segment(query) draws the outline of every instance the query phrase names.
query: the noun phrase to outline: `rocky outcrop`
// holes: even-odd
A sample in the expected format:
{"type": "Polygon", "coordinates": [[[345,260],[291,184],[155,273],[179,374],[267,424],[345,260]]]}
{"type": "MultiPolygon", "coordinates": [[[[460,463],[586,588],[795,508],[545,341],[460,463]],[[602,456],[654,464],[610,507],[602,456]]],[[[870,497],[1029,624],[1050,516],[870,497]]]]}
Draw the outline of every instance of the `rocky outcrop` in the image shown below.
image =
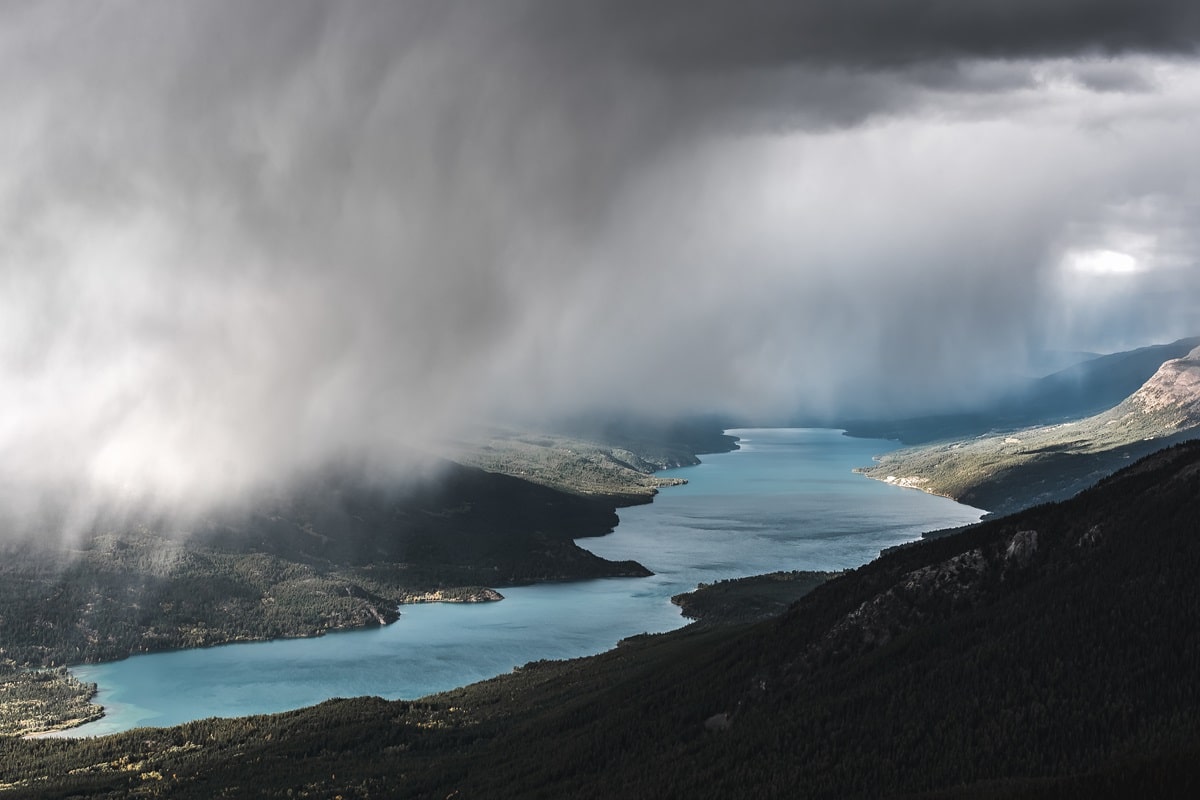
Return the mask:
{"type": "Polygon", "coordinates": [[[1012,571],[1025,569],[1034,564],[1038,549],[1039,533],[1035,530],[1019,530],[1000,542],[966,551],[940,562],[910,571],[891,587],[866,600],[829,629],[821,641],[811,647],[806,660],[811,663],[820,663],[830,656],[843,657],[884,645],[913,628],[987,602],[1003,589],[1012,571]]]}
{"type": "Polygon", "coordinates": [[[407,592],[402,595],[401,602],[405,604],[438,603],[472,603],[493,602],[503,600],[503,595],[492,589],[484,587],[451,587],[451,588],[420,592],[407,592]]]}
{"type": "Polygon", "coordinates": [[[1020,531],[1013,536],[1005,550],[1005,560],[1020,566],[1026,566],[1032,558],[1038,547],[1038,534],[1036,530],[1020,531]]]}
{"type": "Polygon", "coordinates": [[[1128,405],[1144,414],[1166,414],[1178,419],[1178,424],[1200,424],[1200,346],[1190,352],[1186,357],[1165,362],[1151,379],[1146,383],[1126,401],[1128,405]]]}

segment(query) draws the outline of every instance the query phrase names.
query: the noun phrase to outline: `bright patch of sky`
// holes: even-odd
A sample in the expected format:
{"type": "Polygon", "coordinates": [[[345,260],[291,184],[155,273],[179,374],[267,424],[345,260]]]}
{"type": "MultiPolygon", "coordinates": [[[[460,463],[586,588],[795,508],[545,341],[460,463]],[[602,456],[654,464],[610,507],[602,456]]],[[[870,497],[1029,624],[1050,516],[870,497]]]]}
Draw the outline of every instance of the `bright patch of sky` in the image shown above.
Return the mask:
{"type": "Polygon", "coordinates": [[[1133,256],[1127,253],[1104,249],[1097,250],[1075,251],[1068,253],[1064,260],[1064,266],[1069,270],[1086,275],[1129,275],[1144,269],[1133,256]]]}

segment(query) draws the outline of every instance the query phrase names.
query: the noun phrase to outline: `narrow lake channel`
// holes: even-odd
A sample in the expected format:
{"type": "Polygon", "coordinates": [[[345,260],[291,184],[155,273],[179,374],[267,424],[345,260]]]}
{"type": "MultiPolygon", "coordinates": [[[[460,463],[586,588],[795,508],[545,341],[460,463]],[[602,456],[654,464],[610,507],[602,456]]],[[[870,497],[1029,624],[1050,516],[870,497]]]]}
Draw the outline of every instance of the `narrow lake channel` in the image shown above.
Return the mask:
{"type": "Polygon", "coordinates": [[[875,557],[881,549],[916,538],[921,532],[978,521],[981,511],[942,498],[873,481],[851,471],[897,446],[891,442],[850,438],[828,429],[745,429],[729,431],[742,439],[739,451],[704,456],[702,465],[670,471],[690,483],[663,490],[652,504],[621,510],[618,530],[605,537],[580,540],[581,545],[608,559],[636,559],[657,573],[651,578],[602,580],[501,589],[503,602],[472,605],[439,604],[403,607],[400,620],[385,628],[339,633],[319,638],[263,642],[138,656],[118,662],[73,668],[80,680],[97,682],[106,718],[66,733],[73,736],[104,734],[146,725],[163,726],[211,716],[238,716],[294,709],[338,696],[376,695],[391,699],[414,698],[495,676],[532,660],[576,657],[604,651],[631,634],[668,631],[686,623],[668,598],[704,582],[781,570],[830,570],[858,566],[875,557]]]}

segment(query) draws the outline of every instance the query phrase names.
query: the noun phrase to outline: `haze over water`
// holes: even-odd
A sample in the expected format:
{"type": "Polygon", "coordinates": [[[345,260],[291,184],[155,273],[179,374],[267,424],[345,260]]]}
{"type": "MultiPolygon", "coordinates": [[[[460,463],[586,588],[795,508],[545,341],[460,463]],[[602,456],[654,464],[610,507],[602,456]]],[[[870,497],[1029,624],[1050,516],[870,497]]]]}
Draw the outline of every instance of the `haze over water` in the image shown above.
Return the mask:
{"type": "Polygon", "coordinates": [[[869,480],[851,471],[896,445],[884,441],[847,438],[838,431],[819,429],[748,429],[730,431],[742,439],[740,451],[703,456],[703,464],[664,473],[687,478],[689,485],[664,489],[652,504],[621,510],[618,530],[605,537],[580,540],[590,550],[610,559],[637,559],[656,573],[650,578],[611,579],[501,589],[505,601],[485,604],[405,606],[399,621],[385,628],[338,633],[315,639],[282,640],[139,656],[114,663],[74,668],[77,677],[100,684],[98,702],[106,707],[106,718],[70,732],[74,735],[98,735],[145,725],[169,725],[210,716],[235,716],[283,711],[339,696],[376,695],[391,699],[414,698],[495,676],[534,659],[575,657],[601,652],[634,633],[668,631],[686,623],[668,598],[704,582],[779,570],[833,570],[858,566],[875,557],[881,549],[915,538],[923,531],[975,522],[982,512],[942,498],[869,480]]]}

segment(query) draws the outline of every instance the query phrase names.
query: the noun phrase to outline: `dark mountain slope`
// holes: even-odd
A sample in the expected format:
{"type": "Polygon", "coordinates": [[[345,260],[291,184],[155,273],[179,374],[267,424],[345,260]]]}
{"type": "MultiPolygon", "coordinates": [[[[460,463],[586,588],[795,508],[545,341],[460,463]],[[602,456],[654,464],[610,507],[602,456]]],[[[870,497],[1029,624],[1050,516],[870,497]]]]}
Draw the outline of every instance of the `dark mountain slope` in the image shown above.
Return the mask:
{"type": "Polygon", "coordinates": [[[461,599],[497,598],[481,588],[545,581],[651,574],[636,561],[608,562],[575,544],[575,537],[604,535],[617,524],[616,499],[569,494],[514,478],[448,463],[424,483],[381,484],[349,472],[324,474],[297,490],[240,511],[211,516],[183,527],[152,518],[120,517],[101,522],[70,551],[19,544],[0,549],[0,657],[35,666],[122,658],[134,653],[256,639],[314,635],[336,629],[387,624],[397,618],[396,606],[414,594],[457,587],[461,599]]]}
{"type": "MultiPolygon", "coordinates": [[[[573,545],[573,538],[607,534],[618,524],[614,497],[580,497],[520,479],[447,462],[433,475],[420,483],[376,483],[355,472],[323,474],[287,495],[246,512],[210,518],[194,531],[202,541],[233,550],[254,550],[296,561],[363,565],[400,561],[447,572],[485,569],[491,582],[500,584],[575,576],[571,567],[558,567],[555,562],[581,561],[591,555],[573,545]]],[[[597,569],[580,573],[587,577],[621,572],[597,569]]]]}
{"type": "Polygon", "coordinates": [[[132,790],[176,796],[445,797],[868,797],[935,792],[942,796],[1197,796],[1200,733],[1200,443],[1188,443],[1151,456],[1067,502],[1040,507],[952,536],[890,551],[874,562],[820,586],[781,617],[758,625],[714,627],[638,639],[597,658],[546,664],[414,704],[365,699],[335,702],[277,717],[218,721],[81,742],[0,741],[3,777],[22,797],[123,796],[132,790]]]}
{"type": "Polygon", "coordinates": [[[1103,411],[1121,402],[1155,374],[1164,362],[1183,357],[1200,345],[1200,337],[1190,337],[1166,344],[1154,345],[1098,357],[1069,367],[1035,381],[1026,396],[1017,398],[1016,405],[1029,419],[1028,424],[1047,417],[1079,417],[1103,411]]]}

